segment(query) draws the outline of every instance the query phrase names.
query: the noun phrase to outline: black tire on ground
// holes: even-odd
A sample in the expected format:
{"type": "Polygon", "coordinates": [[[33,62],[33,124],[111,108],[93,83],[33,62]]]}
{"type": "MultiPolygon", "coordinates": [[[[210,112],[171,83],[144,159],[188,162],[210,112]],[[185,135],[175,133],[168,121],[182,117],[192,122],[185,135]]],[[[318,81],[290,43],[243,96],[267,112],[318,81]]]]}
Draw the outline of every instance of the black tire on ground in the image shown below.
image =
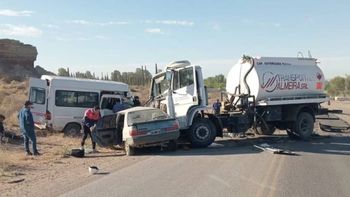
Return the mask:
{"type": "Polygon", "coordinates": [[[216,129],[212,122],[211,123],[209,119],[201,118],[196,120],[195,120],[189,130],[189,140],[191,144],[191,146],[197,148],[206,147],[213,143],[215,139],[216,135],[216,129]]]}
{"type": "Polygon", "coordinates": [[[81,135],[81,125],[76,123],[70,123],[66,125],[64,129],[64,131],[63,129],[65,135],[68,136],[76,137],[81,135]]]}
{"type": "Polygon", "coordinates": [[[310,113],[306,112],[300,112],[298,116],[296,121],[293,124],[291,131],[301,139],[304,140],[308,140],[311,136],[313,134],[314,124],[314,119],[312,115],[310,113]]]}
{"type": "Polygon", "coordinates": [[[127,143],[125,143],[125,152],[127,156],[130,156],[135,155],[135,148],[131,146],[127,143]]]}
{"type": "Polygon", "coordinates": [[[167,151],[176,151],[177,149],[177,144],[176,140],[170,140],[168,143],[167,149],[169,150],[167,151]]]}
{"type": "Polygon", "coordinates": [[[286,131],[290,139],[297,140],[295,139],[300,139],[298,135],[294,134],[290,129],[286,129],[286,131]]]}
{"type": "Polygon", "coordinates": [[[265,124],[262,124],[256,127],[258,128],[255,129],[255,133],[261,135],[271,135],[275,132],[276,128],[274,125],[268,124],[267,123],[267,128],[265,124]]]}

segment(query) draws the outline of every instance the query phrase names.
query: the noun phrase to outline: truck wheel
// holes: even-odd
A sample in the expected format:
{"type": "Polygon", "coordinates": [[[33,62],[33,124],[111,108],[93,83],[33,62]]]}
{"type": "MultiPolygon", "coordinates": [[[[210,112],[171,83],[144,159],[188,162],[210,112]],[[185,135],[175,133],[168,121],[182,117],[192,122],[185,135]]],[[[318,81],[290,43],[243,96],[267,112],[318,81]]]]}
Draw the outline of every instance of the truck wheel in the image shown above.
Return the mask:
{"type": "Polygon", "coordinates": [[[312,134],[313,133],[314,125],[314,120],[311,114],[306,112],[301,112],[298,116],[296,121],[294,123],[291,131],[295,134],[301,139],[304,140],[308,140],[312,134]]]}
{"type": "Polygon", "coordinates": [[[81,131],[81,126],[79,124],[75,123],[70,123],[66,125],[63,131],[65,132],[63,133],[67,136],[70,136],[75,137],[80,135],[81,134],[80,129],[81,131]]]}
{"type": "Polygon", "coordinates": [[[135,148],[131,146],[127,143],[125,143],[125,152],[127,156],[130,156],[135,155],[135,148]]]}
{"type": "Polygon", "coordinates": [[[189,130],[189,139],[191,143],[192,147],[196,147],[198,148],[202,147],[206,147],[213,143],[215,139],[216,135],[216,130],[214,125],[207,119],[202,118],[200,119],[195,120],[189,130]]]}
{"type": "Polygon", "coordinates": [[[258,126],[257,127],[255,130],[256,134],[263,135],[271,135],[275,132],[276,128],[274,125],[269,124],[268,123],[266,128],[265,124],[262,124],[258,126]]]}

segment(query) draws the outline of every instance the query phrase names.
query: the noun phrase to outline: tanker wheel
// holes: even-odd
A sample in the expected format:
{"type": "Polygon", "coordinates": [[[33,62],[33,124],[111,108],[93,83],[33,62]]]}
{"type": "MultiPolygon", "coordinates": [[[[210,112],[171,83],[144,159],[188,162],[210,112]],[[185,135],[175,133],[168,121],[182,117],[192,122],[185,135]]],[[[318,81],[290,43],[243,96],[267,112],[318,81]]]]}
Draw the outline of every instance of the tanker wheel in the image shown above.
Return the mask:
{"type": "Polygon", "coordinates": [[[312,115],[310,113],[306,112],[300,112],[298,116],[296,121],[295,121],[291,130],[293,133],[297,135],[300,139],[304,140],[308,140],[311,136],[313,132],[314,126],[314,119],[312,115]]]}
{"type": "Polygon", "coordinates": [[[274,125],[269,124],[264,125],[266,124],[262,124],[256,127],[258,128],[255,129],[255,133],[261,135],[271,135],[275,132],[276,128],[274,125]],[[267,125],[267,127],[265,126],[267,125]]]}
{"type": "Polygon", "coordinates": [[[216,130],[214,125],[207,119],[202,118],[195,120],[189,130],[189,139],[192,147],[199,148],[208,146],[214,142],[216,135],[216,130]]]}

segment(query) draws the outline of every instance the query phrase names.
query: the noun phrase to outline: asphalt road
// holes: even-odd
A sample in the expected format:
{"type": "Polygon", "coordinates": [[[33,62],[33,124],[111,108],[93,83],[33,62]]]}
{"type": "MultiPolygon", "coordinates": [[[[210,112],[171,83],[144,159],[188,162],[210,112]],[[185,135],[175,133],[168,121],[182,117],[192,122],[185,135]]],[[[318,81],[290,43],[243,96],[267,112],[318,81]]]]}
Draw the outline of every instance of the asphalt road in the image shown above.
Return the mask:
{"type": "Polygon", "coordinates": [[[145,152],[148,158],[121,169],[95,181],[67,193],[62,196],[141,196],[177,196],[198,196],[202,197],[209,196],[292,196],[318,196],[350,196],[350,134],[330,133],[331,137],[313,139],[309,142],[290,141],[285,135],[258,140],[254,139],[237,142],[236,140],[227,140],[219,141],[213,146],[206,149],[182,150],[171,153],[162,153],[158,151],[150,150],[145,152]],[[293,150],[299,155],[295,156],[274,154],[254,148],[252,144],[267,142],[275,147],[293,150]]]}

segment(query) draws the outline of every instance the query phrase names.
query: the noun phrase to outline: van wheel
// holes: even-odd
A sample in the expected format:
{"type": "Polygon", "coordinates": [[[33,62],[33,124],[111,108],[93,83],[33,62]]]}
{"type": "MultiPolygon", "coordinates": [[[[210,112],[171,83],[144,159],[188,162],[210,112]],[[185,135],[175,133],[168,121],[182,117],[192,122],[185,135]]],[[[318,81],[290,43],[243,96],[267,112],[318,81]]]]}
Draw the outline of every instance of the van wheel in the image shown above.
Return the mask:
{"type": "Polygon", "coordinates": [[[198,148],[202,147],[206,147],[213,143],[215,139],[216,135],[216,131],[215,127],[209,119],[200,118],[200,119],[195,120],[189,130],[189,139],[191,143],[192,147],[196,147],[198,148]]]}
{"type": "Polygon", "coordinates": [[[79,124],[75,123],[70,123],[68,124],[67,124],[63,131],[65,132],[63,133],[67,136],[71,136],[73,137],[80,136],[81,132],[80,133],[81,129],[81,126],[79,124]]]}
{"type": "Polygon", "coordinates": [[[135,148],[131,146],[127,143],[125,143],[125,152],[127,156],[130,156],[135,155],[135,148]]]}
{"type": "Polygon", "coordinates": [[[304,140],[308,140],[311,136],[313,132],[314,126],[314,119],[312,115],[310,113],[306,112],[300,112],[298,116],[296,121],[294,122],[292,127],[288,134],[290,137],[294,135],[294,138],[296,138],[304,140]]]}

